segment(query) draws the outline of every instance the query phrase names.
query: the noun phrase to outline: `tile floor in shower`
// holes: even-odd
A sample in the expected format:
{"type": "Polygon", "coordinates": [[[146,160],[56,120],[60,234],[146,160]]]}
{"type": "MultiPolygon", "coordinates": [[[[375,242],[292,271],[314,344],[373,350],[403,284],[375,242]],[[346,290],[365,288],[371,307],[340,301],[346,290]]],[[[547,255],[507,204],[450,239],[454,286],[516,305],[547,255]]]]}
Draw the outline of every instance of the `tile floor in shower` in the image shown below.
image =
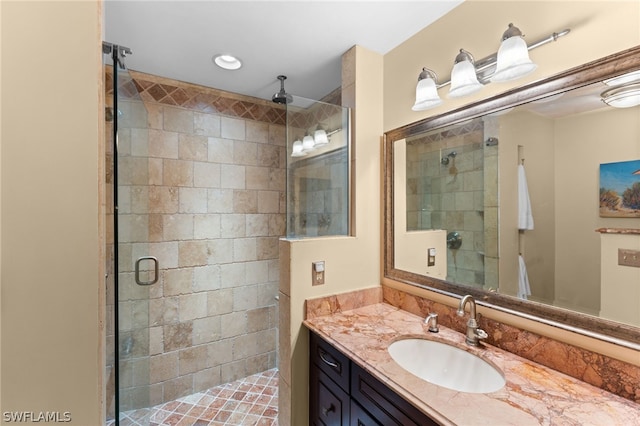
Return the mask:
{"type": "MultiPolygon", "coordinates": [[[[222,385],[191,395],[150,408],[130,411],[121,414],[120,426],[202,426],[206,425],[277,426],[278,394],[278,369],[272,369],[233,382],[222,385]]],[[[114,426],[114,420],[107,422],[106,426],[114,426]]]]}

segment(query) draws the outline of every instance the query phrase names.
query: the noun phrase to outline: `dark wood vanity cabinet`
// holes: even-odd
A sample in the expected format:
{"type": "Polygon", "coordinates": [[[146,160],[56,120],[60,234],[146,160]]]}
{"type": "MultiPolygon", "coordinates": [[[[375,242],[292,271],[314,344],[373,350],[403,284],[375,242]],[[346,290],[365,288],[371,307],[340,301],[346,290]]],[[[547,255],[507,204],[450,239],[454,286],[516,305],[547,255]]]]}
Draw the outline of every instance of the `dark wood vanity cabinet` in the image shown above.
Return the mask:
{"type": "Polygon", "coordinates": [[[349,425],[351,406],[349,394],[350,368],[350,360],[343,354],[313,333],[310,332],[310,387],[309,391],[310,395],[309,407],[310,415],[310,425],[317,426],[349,425]]]}
{"type": "Polygon", "coordinates": [[[309,408],[310,416],[309,425],[316,426],[426,426],[438,424],[402,398],[316,334],[310,331],[310,399],[309,408]]]}

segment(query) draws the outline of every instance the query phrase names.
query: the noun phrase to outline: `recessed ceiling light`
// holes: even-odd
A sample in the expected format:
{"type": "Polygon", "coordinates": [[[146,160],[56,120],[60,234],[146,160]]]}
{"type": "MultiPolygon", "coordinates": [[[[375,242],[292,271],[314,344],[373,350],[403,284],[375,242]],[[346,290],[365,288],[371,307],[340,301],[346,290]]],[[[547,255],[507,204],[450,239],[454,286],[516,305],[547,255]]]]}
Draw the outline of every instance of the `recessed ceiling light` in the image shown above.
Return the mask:
{"type": "Polygon", "coordinates": [[[231,55],[225,54],[220,54],[213,57],[213,60],[215,64],[224,69],[231,70],[235,70],[239,69],[242,65],[241,61],[237,58],[231,55]]]}

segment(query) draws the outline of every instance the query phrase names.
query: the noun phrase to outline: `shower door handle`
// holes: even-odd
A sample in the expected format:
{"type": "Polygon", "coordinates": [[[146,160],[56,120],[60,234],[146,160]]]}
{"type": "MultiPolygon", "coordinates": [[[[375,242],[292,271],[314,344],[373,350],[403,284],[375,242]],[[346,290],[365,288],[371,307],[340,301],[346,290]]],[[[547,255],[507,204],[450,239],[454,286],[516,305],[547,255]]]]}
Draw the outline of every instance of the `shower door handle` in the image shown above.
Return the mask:
{"type": "Polygon", "coordinates": [[[138,285],[142,286],[146,286],[154,284],[158,281],[159,277],[159,264],[157,258],[152,256],[144,256],[139,258],[138,258],[135,264],[135,280],[138,285]],[[152,280],[146,281],[140,281],[140,263],[145,260],[149,260],[153,262],[154,266],[154,275],[152,280]]]}

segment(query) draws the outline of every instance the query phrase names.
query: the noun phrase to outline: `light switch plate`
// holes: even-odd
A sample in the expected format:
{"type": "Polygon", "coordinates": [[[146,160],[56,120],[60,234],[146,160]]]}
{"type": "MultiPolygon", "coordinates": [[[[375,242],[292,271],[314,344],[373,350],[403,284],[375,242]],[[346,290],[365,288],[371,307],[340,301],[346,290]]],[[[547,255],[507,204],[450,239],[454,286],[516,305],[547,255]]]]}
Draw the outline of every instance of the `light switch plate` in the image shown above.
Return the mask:
{"type": "Polygon", "coordinates": [[[427,265],[428,267],[435,266],[435,262],[436,250],[435,248],[429,248],[427,251],[427,265]]]}
{"type": "Polygon", "coordinates": [[[321,285],[325,283],[325,261],[317,261],[312,263],[312,286],[321,285]]]}
{"type": "Polygon", "coordinates": [[[640,250],[622,249],[618,249],[618,265],[622,266],[639,267],[640,269],[640,250]]]}

